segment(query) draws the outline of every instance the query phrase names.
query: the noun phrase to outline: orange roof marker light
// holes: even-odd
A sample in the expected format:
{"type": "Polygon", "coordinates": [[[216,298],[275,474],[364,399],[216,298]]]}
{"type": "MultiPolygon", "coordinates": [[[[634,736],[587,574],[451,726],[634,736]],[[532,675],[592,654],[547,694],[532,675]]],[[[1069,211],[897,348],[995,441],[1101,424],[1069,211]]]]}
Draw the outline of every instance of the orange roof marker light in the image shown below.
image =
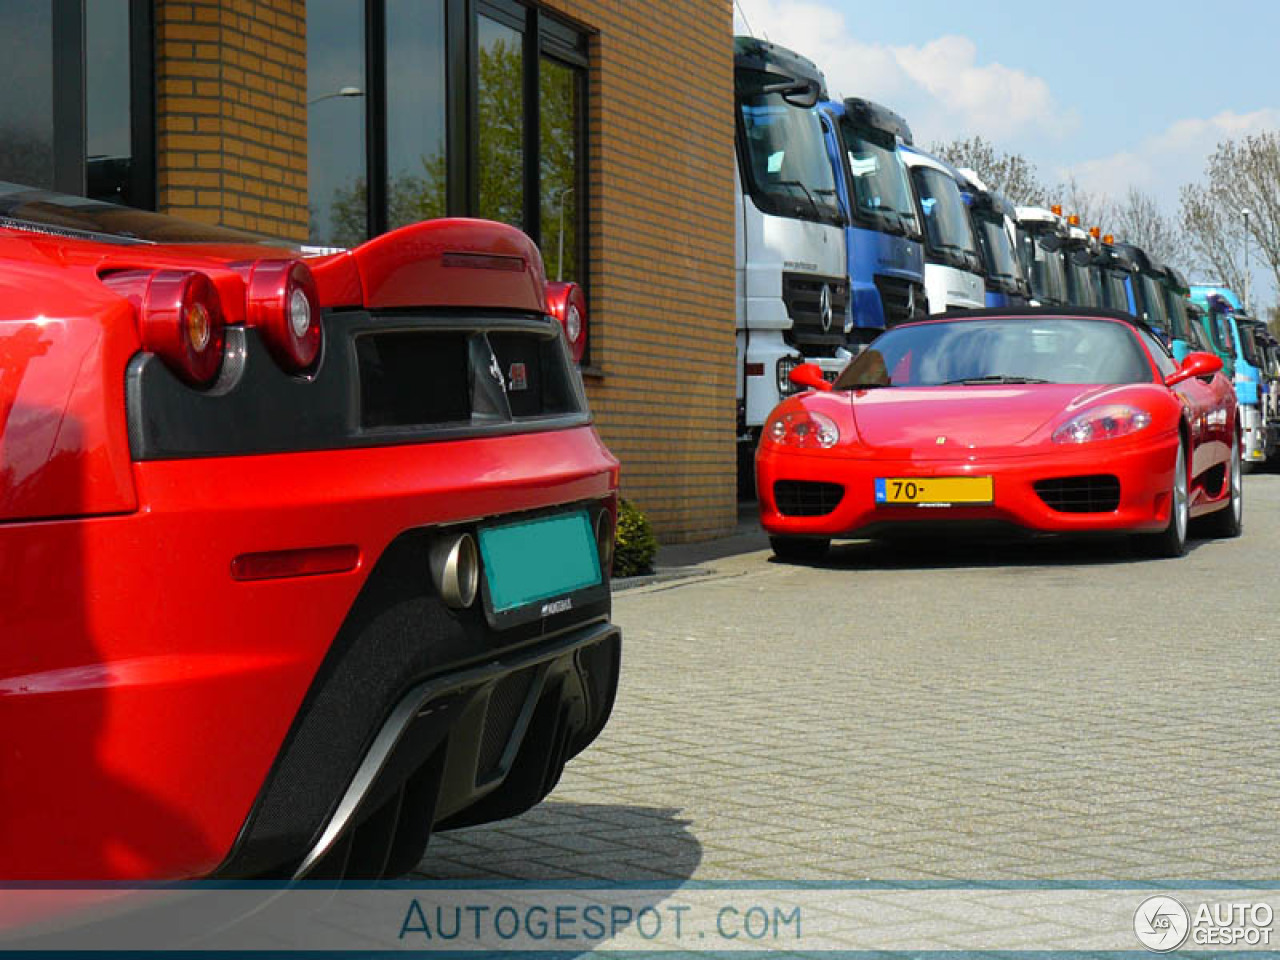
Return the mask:
{"type": "Polygon", "coordinates": [[[1115,243],[1115,239],[1113,234],[1109,233],[1103,236],[1102,241],[1104,244],[1111,245],[1115,243]]]}
{"type": "Polygon", "coordinates": [[[1076,214],[1071,214],[1067,219],[1068,224],[1072,226],[1080,226],[1081,220],[1080,216],[1076,214]]]}
{"type": "Polygon", "coordinates": [[[1090,236],[1096,240],[1101,238],[1101,232],[1100,227],[1094,226],[1089,229],[1090,236]]]}
{"type": "Polygon", "coordinates": [[[1054,215],[1061,217],[1062,215],[1063,208],[1061,204],[1055,204],[1051,206],[1051,210],[1054,215]]]}

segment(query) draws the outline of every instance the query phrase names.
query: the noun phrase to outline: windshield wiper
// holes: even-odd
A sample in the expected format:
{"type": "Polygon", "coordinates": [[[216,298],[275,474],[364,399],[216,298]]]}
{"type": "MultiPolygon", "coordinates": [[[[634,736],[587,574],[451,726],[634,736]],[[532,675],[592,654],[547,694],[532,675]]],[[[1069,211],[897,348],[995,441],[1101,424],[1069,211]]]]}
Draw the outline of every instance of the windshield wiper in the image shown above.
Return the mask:
{"type": "Polygon", "coordinates": [[[1043,379],[1017,376],[997,375],[986,375],[986,376],[962,378],[946,381],[939,385],[970,385],[993,384],[1043,384],[1052,383],[1053,381],[1043,379]]]}
{"type": "Polygon", "coordinates": [[[782,180],[774,181],[778,186],[798,187],[803,193],[810,206],[815,217],[820,221],[823,219],[821,212],[811,192],[801,181],[792,179],[793,180],[782,180]]]}

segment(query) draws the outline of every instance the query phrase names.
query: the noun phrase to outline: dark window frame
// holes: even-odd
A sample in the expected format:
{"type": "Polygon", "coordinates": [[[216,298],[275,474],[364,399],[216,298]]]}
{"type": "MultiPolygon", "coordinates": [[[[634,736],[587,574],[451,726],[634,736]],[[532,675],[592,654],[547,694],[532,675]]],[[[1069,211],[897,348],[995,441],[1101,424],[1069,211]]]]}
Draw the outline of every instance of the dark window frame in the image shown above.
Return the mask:
{"type": "MultiPolygon", "coordinates": [[[[57,192],[84,196],[88,189],[87,124],[87,94],[86,87],[88,45],[93,41],[86,33],[86,6],[91,0],[51,0],[54,72],[53,91],[53,113],[54,155],[53,188],[57,192]]],[[[156,209],[156,152],[154,6],[152,0],[129,0],[129,52],[130,142],[131,151],[130,182],[131,206],[142,209],[156,209]]]]}
{"type": "MultiPolygon", "coordinates": [[[[542,248],[540,70],[544,57],[577,71],[579,106],[577,122],[575,230],[577,281],[589,298],[591,269],[588,230],[591,214],[589,178],[590,32],[533,4],[514,0],[444,0],[446,103],[445,123],[446,215],[452,217],[476,216],[480,206],[477,165],[479,150],[479,16],[486,16],[521,33],[523,40],[523,204],[521,229],[542,248]]],[[[364,0],[366,120],[365,141],[367,192],[366,222],[370,238],[388,231],[388,194],[386,0],[364,0]]],[[[587,367],[591,348],[589,339],[582,366],[587,367]]],[[[88,0],[56,0],[60,2],[84,2],[88,0]]]]}

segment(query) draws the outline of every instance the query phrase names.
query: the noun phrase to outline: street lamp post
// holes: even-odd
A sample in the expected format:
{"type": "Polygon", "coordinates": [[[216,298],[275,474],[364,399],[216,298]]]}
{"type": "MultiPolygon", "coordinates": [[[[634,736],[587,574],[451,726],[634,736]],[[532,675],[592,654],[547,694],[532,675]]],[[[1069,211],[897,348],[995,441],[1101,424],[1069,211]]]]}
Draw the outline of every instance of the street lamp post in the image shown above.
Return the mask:
{"type": "Polygon", "coordinates": [[[574,191],[574,187],[570,185],[562,189],[559,194],[558,207],[559,218],[558,239],[557,282],[562,280],[563,266],[564,231],[564,201],[566,196],[574,191]]]}
{"type": "Polygon", "coordinates": [[[1244,219],[1245,236],[1244,241],[1244,283],[1243,300],[1245,312],[1249,312],[1249,298],[1251,283],[1251,279],[1249,267],[1249,243],[1250,239],[1249,224],[1251,213],[1250,209],[1242,209],[1241,213],[1244,219]]]}
{"type": "Polygon", "coordinates": [[[357,87],[351,86],[344,86],[337,91],[317,97],[308,101],[307,105],[309,106],[326,100],[338,98],[351,98],[364,96],[364,91],[357,87]]]}

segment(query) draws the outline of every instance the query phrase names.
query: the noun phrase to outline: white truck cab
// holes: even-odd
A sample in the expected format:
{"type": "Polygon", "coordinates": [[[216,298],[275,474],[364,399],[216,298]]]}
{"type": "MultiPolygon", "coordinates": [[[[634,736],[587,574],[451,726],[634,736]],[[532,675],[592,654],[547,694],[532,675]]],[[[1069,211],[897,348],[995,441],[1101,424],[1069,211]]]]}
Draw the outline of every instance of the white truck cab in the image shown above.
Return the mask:
{"type": "Polygon", "coordinates": [[[1057,211],[1035,206],[1017,206],[1015,214],[1020,239],[1019,253],[1023,261],[1024,272],[1030,282],[1032,306],[1062,306],[1068,303],[1066,270],[1063,249],[1069,237],[1068,224],[1057,211]]]}
{"type": "Polygon", "coordinates": [[[790,371],[802,362],[816,363],[832,381],[853,354],[848,348],[852,321],[846,263],[845,224],[825,143],[823,121],[815,105],[826,95],[824,77],[814,63],[788,49],[749,37],[735,38],[736,179],[735,184],[737,372],[739,475],[750,474],[755,445],[769,413],[783,398],[801,390],[789,381],[790,371]]]}
{"type": "Polygon", "coordinates": [[[900,151],[909,172],[919,218],[924,225],[925,243],[925,285],[930,314],[966,309],[981,309],[986,305],[981,256],[969,213],[960,192],[960,174],[947,163],[913,147],[901,146],[900,151]]]}

